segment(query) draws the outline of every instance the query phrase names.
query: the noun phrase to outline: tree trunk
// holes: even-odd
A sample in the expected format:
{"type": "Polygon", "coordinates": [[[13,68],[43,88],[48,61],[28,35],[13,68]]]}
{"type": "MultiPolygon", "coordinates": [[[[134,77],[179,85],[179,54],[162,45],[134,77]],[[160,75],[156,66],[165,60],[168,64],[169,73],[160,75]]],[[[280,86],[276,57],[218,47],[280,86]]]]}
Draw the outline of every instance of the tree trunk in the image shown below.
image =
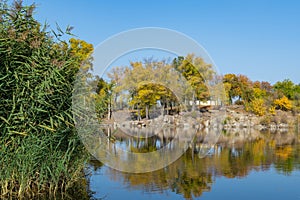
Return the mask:
{"type": "Polygon", "coordinates": [[[108,120],[110,120],[112,115],[112,107],[111,109],[112,106],[111,101],[112,101],[110,96],[109,100],[108,109],[108,120]]]}
{"type": "Polygon", "coordinates": [[[138,121],[141,121],[141,115],[139,107],[138,110],[138,121]]]}
{"type": "Polygon", "coordinates": [[[149,104],[148,106],[147,104],[145,110],[146,108],[145,112],[146,110],[146,119],[149,119],[149,104]]]}
{"type": "Polygon", "coordinates": [[[168,104],[170,102],[166,101],[166,115],[169,115],[168,104]]]}
{"type": "Polygon", "coordinates": [[[164,106],[162,106],[161,111],[161,115],[164,116],[164,106]]]}
{"type": "Polygon", "coordinates": [[[195,92],[193,92],[192,101],[192,111],[195,111],[195,92]]]}

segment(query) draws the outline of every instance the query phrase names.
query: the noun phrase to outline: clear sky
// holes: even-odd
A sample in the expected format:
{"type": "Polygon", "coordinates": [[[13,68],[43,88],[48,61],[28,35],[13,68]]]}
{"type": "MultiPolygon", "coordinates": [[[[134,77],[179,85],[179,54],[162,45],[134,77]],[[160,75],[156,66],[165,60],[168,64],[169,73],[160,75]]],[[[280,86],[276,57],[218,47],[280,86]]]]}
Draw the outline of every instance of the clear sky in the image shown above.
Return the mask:
{"type": "Polygon", "coordinates": [[[26,5],[33,2],[37,3],[36,18],[42,22],[46,21],[53,26],[56,22],[62,27],[70,25],[75,27],[73,33],[95,46],[114,34],[134,28],[147,27],[159,27],[172,29],[183,33],[193,38],[207,50],[222,74],[231,73],[244,74],[253,80],[264,80],[273,83],[289,78],[296,83],[300,83],[300,1],[294,0],[254,0],[248,1],[238,0],[234,1],[230,0],[219,1],[215,0],[155,0],[147,1],[138,0],[134,1],[127,0],[119,1],[109,0],[105,1],[99,0],[79,1],[69,0],[53,0],[49,1],[35,0],[25,0],[26,5]]]}

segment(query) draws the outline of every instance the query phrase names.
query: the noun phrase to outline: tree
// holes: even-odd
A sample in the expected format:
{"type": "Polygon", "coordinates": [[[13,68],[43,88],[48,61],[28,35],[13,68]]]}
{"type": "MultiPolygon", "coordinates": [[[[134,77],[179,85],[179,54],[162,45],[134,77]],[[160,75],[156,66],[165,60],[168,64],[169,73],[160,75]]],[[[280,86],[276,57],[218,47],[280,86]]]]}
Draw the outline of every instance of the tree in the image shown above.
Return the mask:
{"type": "Polygon", "coordinates": [[[140,83],[137,89],[137,95],[134,96],[131,102],[131,104],[136,105],[138,105],[138,108],[145,108],[145,116],[148,120],[150,118],[149,115],[149,110],[152,106],[156,105],[158,100],[162,99],[163,96],[167,94],[167,90],[162,86],[154,83],[140,83]]]}
{"type": "Polygon", "coordinates": [[[151,80],[155,80],[154,71],[156,64],[155,62],[149,62],[144,64],[141,62],[131,62],[131,67],[126,67],[124,71],[124,78],[120,84],[121,90],[129,91],[126,93],[129,93],[128,104],[134,108],[138,108],[138,119],[141,120],[141,116],[140,109],[145,110],[145,116],[149,119],[149,108],[155,103],[153,102],[157,97],[151,98],[151,97],[155,92],[155,88],[150,88],[154,85],[148,84],[151,80]]]}
{"type": "Polygon", "coordinates": [[[224,74],[223,82],[225,86],[225,90],[227,95],[229,99],[229,103],[231,104],[233,103],[233,99],[238,98],[236,97],[241,97],[241,92],[242,92],[239,84],[238,77],[234,74],[226,74],[225,76],[224,74]]]}
{"type": "Polygon", "coordinates": [[[295,91],[294,98],[294,106],[293,110],[294,112],[298,112],[299,114],[300,110],[300,84],[296,85],[295,84],[294,91],[295,91]]]}
{"type": "Polygon", "coordinates": [[[243,75],[238,75],[238,82],[240,89],[241,92],[241,96],[239,96],[239,100],[241,100],[241,98],[244,102],[244,104],[246,104],[250,102],[253,97],[253,84],[252,82],[247,76],[243,75]]]}
{"type": "Polygon", "coordinates": [[[266,91],[268,95],[269,94],[271,93],[273,88],[270,83],[266,81],[262,81],[260,84],[260,89],[266,91]]]}
{"type": "MultiPolygon", "coordinates": [[[[173,66],[187,81],[190,85],[192,87],[186,88],[188,92],[187,93],[188,97],[194,102],[198,100],[204,101],[209,100],[210,96],[207,84],[213,77],[214,73],[212,66],[204,61],[202,57],[197,57],[196,58],[194,54],[189,54],[185,57],[179,57],[173,60],[173,66]]],[[[193,109],[194,111],[194,107],[195,103],[193,103],[193,109]]]]}
{"type": "Polygon", "coordinates": [[[294,88],[294,84],[291,80],[287,79],[283,80],[285,81],[279,82],[281,81],[276,82],[273,86],[275,90],[279,93],[280,96],[285,96],[289,99],[294,99],[294,95],[295,93],[294,88]]]}
{"type": "Polygon", "coordinates": [[[122,85],[122,80],[124,77],[124,68],[120,67],[114,67],[108,74],[107,72],[107,76],[110,78],[110,82],[114,85],[112,93],[113,97],[112,96],[113,102],[117,109],[123,108],[122,95],[122,88],[121,83],[122,85]]]}
{"type": "Polygon", "coordinates": [[[91,69],[91,55],[93,51],[93,45],[88,43],[83,40],[78,39],[74,38],[72,38],[69,40],[70,46],[70,54],[75,58],[76,58],[80,65],[81,70],[85,70],[87,71],[91,69]]]}
{"type": "MultiPolygon", "coordinates": [[[[173,67],[164,61],[154,61],[150,59],[145,59],[144,62],[131,62],[129,67],[123,67],[123,70],[118,70],[123,72],[122,78],[117,82],[119,82],[114,89],[114,91],[118,91],[118,95],[123,96],[122,102],[124,101],[133,109],[138,109],[138,114],[140,119],[140,112],[144,112],[146,118],[149,118],[149,111],[152,106],[156,105],[158,100],[167,112],[170,105],[172,111],[172,105],[175,105],[178,100],[169,88],[174,88],[180,92],[180,88],[182,87],[178,81],[178,72],[172,68],[173,67]]],[[[117,76],[113,74],[113,70],[109,74],[110,77],[115,77],[110,80],[115,81],[117,76]]]]}
{"type": "Polygon", "coordinates": [[[112,111],[112,93],[114,85],[114,83],[108,83],[102,78],[101,77],[98,81],[98,83],[96,89],[95,101],[96,109],[97,114],[99,118],[104,118],[105,114],[107,115],[107,119],[111,119],[112,111]]]}
{"type": "Polygon", "coordinates": [[[294,87],[294,95],[295,99],[299,100],[300,98],[300,84],[296,85],[294,87]]]}
{"type": "Polygon", "coordinates": [[[250,102],[253,97],[253,84],[251,80],[246,76],[245,75],[226,74],[223,78],[223,84],[224,82],[226,92],[229,99],[230,104],[232,104],[234,99],[238,99],[238,102],[241,103],[246,104],[250,102]]]}
{"type": "Polygon", "coordinates": [[[256,87],[254,87],[253,90],[253,97],[256,98],[265,98],[267,95],[266,91],[261,89],[262,88],[256,87]]]}

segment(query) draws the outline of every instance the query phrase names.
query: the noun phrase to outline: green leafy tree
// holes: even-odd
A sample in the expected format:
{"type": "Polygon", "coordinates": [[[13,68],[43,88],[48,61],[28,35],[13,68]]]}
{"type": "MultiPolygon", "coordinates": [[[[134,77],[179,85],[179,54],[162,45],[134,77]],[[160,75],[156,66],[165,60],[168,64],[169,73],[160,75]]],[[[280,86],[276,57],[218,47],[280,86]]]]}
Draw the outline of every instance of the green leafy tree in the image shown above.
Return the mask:
{"type": "Polygon", "coordinates": [[[300,84],[296,85],[295,84],[294,91],[295,91],[294,98],[293,107],[293,111],[299,113],[300,111],[300,84]]]}
{"type": "Polygon", "coordinates": [[[211,96],[209,90],[208,84],[213,78],[215,73],[213,69],[211,64],[206,63],[203,58],[199,57],[197,57],[193,54],[189,54],[185,57],[179,57],[174,59],[173,62],[173,67],[185,78],[189,85],[189,86],[185,88],[185,97],[186,97],[188,101],[190,101],[194,102],[192,106],[192,110],[195,110],[195,102],[196,100],[205,101],[210,100],[211,96]]]}
{"type": "Polygon", "coordinates": [[[114,85],[114,83],[108,83],[102,78],[96,81],[98,81],[96,89],[95,102],[96,110],[97,114],[100,119],[105,117],[106,115],[107,117],[107,119],[111,119],[112,113],[112,97],[114,85]]]}
{"type": "Polygon", "coordinates": [[[107,75],[109,79],[110,77],[110,81],[113,85],[112,90],[113,88],[112,93],[113,104],[116,108],[114,109],[122,109],[123,107],[123,102],[124,94],[122,94],[122,88],[121,83],[122,85],[122,80],[124,77],[124,68],[120,67],[114,67],[107,75]]]}
{"type": "Polygon", "coordinates": [[[243,100],[245,104],[249,103],[253,97],[253,84],[252,82],[247,76],[243,75],[238,75],[238,80],[241,93],[241,96],[239,96],[239,100],[243,100]]]}
{"type": "Polygon", "coordinates": [[[289,99],[294,99],[295,92],[294,89],[294,84],[291,80],[287,79],[283,80],[285,81],[279,82],[281,81],[276,82],[273,86],[276,91],[277,91],[282,98],[283,94],[285,96],[289,99]]]}

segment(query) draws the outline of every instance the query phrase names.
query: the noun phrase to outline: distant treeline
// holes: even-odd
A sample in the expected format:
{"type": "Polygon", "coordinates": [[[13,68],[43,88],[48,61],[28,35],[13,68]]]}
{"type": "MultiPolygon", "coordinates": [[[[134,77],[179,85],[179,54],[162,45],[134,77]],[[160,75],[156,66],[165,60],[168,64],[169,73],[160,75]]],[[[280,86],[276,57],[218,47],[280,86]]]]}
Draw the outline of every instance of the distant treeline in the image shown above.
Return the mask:
{"type": "Polygon", "coordinates": [[[149,110],[159,104],[165,108],[172,108],[183,102],[186,106],[193,110],[197,109],[197,102],[202,101],[218,102],[215,104],[230,105],[236,104],[244,106],[246,111],[262,116],[267,114],[274,115],[277,110],[291,111],[298,114],[300,110],[300,84],[296,84],[289,80],[279,81],[273,85],[265,81],[252,81],[246,75],[226,74],[223,76],[217,74],[211,65],[206,63],[201,57],[197,57],[192,54],[182,57],[175,58],[170,64],[163,60],[159,61],[155,61],[147,59],[139,62],[131,62],[129,66],[113,68],[107,75],[110,80],[99,79],[96,91],[96,103],[99,116],[102,118],[108,115],[109,119],[113,109],[122,109],[125,107],[131,107],[132,109],[139,110],[138,118],[149,118],[149,110]],[[175,92],[180,90],[180,96],[175,92]]]}

